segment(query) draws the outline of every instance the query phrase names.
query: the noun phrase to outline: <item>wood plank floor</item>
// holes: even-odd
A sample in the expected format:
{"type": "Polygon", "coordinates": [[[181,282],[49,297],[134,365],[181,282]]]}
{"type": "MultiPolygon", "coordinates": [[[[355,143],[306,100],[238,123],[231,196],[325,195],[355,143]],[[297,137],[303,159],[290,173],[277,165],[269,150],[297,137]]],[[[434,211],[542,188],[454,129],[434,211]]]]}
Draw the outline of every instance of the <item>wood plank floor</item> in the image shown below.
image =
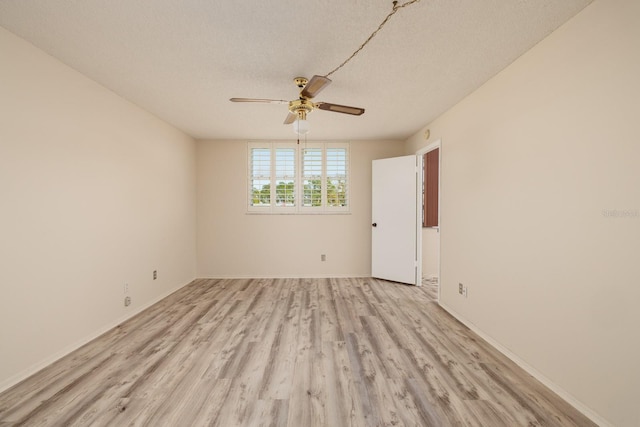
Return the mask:
{"type": "Polygon", "coordinates": [[[268,279],[198,280],[0,395],[0,425],[59,426],[302,426],[594,426],[590,421],[446,313],[434,300],[431,287],[411,287],[368,278],[346,279],[268,279]]]}

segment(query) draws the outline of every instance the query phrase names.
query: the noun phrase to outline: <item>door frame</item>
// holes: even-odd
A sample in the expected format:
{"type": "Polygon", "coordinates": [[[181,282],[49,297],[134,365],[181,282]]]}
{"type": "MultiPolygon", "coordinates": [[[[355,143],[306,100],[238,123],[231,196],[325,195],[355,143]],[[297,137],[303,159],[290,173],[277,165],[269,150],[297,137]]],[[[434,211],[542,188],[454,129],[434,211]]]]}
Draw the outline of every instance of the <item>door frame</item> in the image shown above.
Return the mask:
{"type": "MultiPolygon", "coordinates": [[[[439,235],[438,246],[438,261],[437,265],[438,285],[438,289],[437,300],[440,301],[440,293],[442,281],[441,272],[441,265],[442,261],[441,256],[441,242],[442,238],[441,219],[442,173],[442,146],[441,139],[438,139],[415,152],[419,163],[419,168],[418,168],[422,175],[419,181],[420,185],[417,193],[419,210],[422,211],[424,183],[422,178],[424,165],[423,162],[423,158],[424,154],[439,148],[438,166],[438,224],[437,231],[439,235]]],[[[420,269],[419,267],[420,275],[422,275],[422,234],[423,230],[422,223],[422,212],[419,214],[420,220],[418,233],[420,269]]],[[[420,284],[422,284],[422,277],[420,276],[420,284]]]]}
{"type": "Polygon", "coordinates": [[[416,155],[416,196],[417,200],[416,205],[416,262],[416,267],[415,271],[416,275],[416,286],[422,286],[422,229],[423,215],[422,200],[423,162],[423,155],[416,155]]]}

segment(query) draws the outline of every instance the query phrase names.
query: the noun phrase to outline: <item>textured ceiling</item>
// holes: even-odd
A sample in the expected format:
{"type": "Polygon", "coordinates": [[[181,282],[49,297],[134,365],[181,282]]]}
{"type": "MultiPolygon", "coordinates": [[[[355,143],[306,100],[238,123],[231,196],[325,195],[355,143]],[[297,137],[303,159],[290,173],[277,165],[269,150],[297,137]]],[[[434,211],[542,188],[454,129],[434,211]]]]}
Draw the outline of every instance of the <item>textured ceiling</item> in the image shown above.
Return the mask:
{"type": "MultiPolygon", "coordinates": [[[[199,0],[0,0],[0,24],[73,68],[194,137],[205,139],[294,139],[291,127],[281,124],[288,113],[286,105],[229,103],[231,96],[294,100],[299,92],[291,80],[297,76],[324,75],[341,63],[373,32],[392,8],[391,0],[241,0],[223,1],[199,0]]],[[[592,0],[422,0],[399,11],[357,57],[330,77],[334,80],[315,100],[366,108],[365,115],[358,117],[318,110],[309,115],[311,130],[308,139],[405,139],[462,99],[586,6],[592,0]]]]}

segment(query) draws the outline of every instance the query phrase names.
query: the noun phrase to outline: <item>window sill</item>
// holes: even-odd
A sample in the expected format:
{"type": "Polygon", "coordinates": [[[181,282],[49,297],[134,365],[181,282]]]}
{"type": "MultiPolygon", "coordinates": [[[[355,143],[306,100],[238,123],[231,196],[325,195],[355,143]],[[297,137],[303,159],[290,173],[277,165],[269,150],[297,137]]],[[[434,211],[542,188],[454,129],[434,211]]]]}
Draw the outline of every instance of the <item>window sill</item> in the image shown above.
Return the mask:
{"type": "Polygon", "coordinates": [[[244,213],[247,215],[259,215],[257,216],[265,215],[300,215],[304,216],[315,215],[349,215],[353,214],[349,211],[335,212],[325,212],[327,211],[319,212],[321,211],[313,212],[258,212],[250,211],[244,213]]]}

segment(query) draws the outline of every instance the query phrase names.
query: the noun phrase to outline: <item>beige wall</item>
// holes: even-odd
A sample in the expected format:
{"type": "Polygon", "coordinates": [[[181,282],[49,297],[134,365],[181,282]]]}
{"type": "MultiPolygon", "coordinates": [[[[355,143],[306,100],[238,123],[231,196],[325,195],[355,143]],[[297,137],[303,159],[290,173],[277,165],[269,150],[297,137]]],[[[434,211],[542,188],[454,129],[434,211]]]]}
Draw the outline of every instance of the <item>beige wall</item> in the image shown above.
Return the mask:
{"type": "MultiPolygon", "coordinates": [[[[531,369],[601,422],[621,426],[640,426],[640,410],[637,401],[640,384],[640,308],[640,145],[638,126],[640,106],[640,2],[633,0],[598,0],[466,99],[428,126],[433,139],[442,139],[441,297],[443,305],[531,369]],[[459,281],[469,287],[467,299],[456,293],[459,281]]],[[[424,145],[422,129],[405,144],[408,154],[424,145]]]]}
{"type": "Polygon", "coordinates": [[[0,289],[0,390],[91,338],[154,301],[195,278],[195,143],[192,139],[0,28],[0,289]],[[123,304],[125,283],[129,284],[132,305],[126,309],[123,304]],[[152,281],[153,269],[158,269],[159,279],[152,281]]]}
{"type": "Polygon", "coordinates": [[[316,277],[339,276],[369,276],[371,268],[371,160],[402,155],[403,143],[395,141],[353,141],[350,148],[351,170],[351,213],[347,215],[265,215],[247,214],[247,143],[243,141],[199,141],[197,146],[198,182],[198,277],[316,277]],[[327,262],[320,262],[320,254],[326,254],[327,262]]]}

